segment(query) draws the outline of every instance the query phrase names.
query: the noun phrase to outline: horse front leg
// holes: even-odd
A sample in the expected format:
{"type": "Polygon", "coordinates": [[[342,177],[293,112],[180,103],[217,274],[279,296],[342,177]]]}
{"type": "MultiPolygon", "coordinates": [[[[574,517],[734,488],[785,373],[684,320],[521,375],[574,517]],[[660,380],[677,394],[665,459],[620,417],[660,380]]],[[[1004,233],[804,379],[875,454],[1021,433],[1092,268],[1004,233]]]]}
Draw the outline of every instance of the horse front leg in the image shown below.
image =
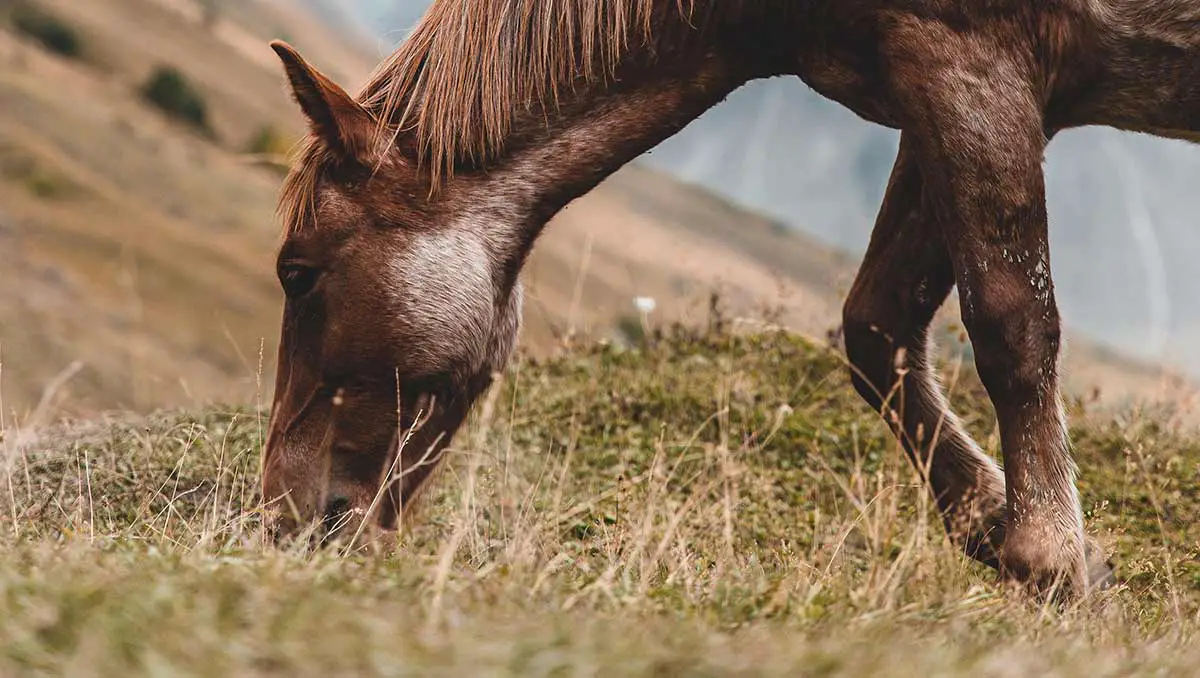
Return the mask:
{"type": "Polygon", "coordinates": [[[999,549],[1004,537],[1005,484],[1002,470],[976,445],[949,408],[931,364],[928,331],[933,318],[955,284],[954,270],[949,252],[943,243],[942,229],[928,205],[911,135],[905,133],[872,237],[844,309],[845,348],[852,367],[852,381],[859,394],[880,413],[896,433],[914,466],[925,476],[951,539],[969,556],[998,569],[999,549]]]}
{"type": "Polygon", "coordinates": [[[1078,595],[1112,576],[1102,561],[1089,568],[1080,504],[1059,391],[1058,364],[1061,329],[1050,270],[1044,178],[1041,167],[1046,142],[1035,78],[1026,61],[1009,54],[986,36],[930,21],[899,26],[887,41],[896,103],[905,113],[905,134],[911,134],[929,198],[941,224],[959,288],[963,318],[974,347],[979,375],[995,407],[1001,436],[1008,510],[1006,532],[1000,560],[1002,574],[1039,592],[1078,595]]]}

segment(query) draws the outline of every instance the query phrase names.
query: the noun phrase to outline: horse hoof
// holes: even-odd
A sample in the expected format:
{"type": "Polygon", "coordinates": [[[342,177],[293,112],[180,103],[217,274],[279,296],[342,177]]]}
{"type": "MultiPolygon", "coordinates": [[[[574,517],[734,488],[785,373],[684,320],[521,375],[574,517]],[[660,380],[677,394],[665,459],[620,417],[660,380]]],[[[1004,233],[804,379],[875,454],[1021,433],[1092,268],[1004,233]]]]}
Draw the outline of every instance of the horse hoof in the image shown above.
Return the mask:
{"type": "Polygon", "coordinates": [[[1088,591],[1091,593],[1104,591],[1116,586],[1117,581],[1112,560],[1106,557],[1102,548],[1091,539],[1085,539],[1085,559],[1086,575],[1088,583],[1088,591]]]}
{"type": "Polygon", "coordinates": [[[1078,600],[1093,594],[1110,589],[1117,584],[1112,562],[1105,556],[1102,548],[1090,538],[1083,538],[1083,556],[1073,555],[1069,552],[1054,552],[1043,547],[1040,541],[1025,545],[1010,539],[1004,543],[1001,572],[1002,578],[1018,585],[1034,598],[1062,603],[1078,600]]]}

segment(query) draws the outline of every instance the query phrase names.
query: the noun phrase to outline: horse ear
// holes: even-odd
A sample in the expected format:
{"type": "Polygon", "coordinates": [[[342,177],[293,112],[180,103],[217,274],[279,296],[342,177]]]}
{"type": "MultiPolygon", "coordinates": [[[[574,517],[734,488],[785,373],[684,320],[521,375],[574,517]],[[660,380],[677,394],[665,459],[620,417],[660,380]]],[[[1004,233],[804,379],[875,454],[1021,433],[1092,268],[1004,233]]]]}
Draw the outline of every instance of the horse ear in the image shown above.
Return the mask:
{"type": "Polygon", "coordinates": [[[376,122],[373,116],[337,84],[306,62],[294,48],[282,41],[277,40],[269,43],[283,63],[291,88],[293,96],[307,118],[313,132],[333,150],[351,159],[368,162],[375,140],[376,122]]]}

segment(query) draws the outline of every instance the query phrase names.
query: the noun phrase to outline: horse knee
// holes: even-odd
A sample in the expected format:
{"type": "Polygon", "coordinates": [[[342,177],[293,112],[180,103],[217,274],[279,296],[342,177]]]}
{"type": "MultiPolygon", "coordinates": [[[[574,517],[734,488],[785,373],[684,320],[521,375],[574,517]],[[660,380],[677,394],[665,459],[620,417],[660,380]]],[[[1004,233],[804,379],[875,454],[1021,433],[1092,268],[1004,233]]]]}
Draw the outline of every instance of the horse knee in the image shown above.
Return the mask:
{"type": "Polygon", "coordinates": [[[895,359],[896,343],[894,332],[883,323],[877,314],[871,313],[869,307],[855,302],[852,296],[843,309],[843,332],[846,354],[851,367],[851,381],[858,394],[874,408],[881,407],[895,379],[895,359]]]}
{"type": "Polygon", "coordinates": [[[1029,307],[1023,308],[983,309],[964,319],[974,347],[976,367],[983,385],[994,395],[1003,394],[1024,399],[1036,398],[1055,383],[1061,339],[1061,328],[1057,311],[1052,307],[1043,312],[1031,313],[1029,307]]]}

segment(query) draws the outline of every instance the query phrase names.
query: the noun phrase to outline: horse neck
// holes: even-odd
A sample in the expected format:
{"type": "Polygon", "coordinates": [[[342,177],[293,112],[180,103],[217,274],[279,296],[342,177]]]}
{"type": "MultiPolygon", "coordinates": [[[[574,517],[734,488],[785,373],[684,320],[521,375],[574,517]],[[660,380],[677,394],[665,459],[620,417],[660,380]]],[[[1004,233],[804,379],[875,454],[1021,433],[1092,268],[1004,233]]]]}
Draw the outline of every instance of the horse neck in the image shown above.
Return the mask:
{"type": "Polygon", "coordinates": [[[693,72],[663,77],[647,77],[628,83],[587,93],[547,118],[539,114],[519,123],[510,141],[510,150],[493,173],[494,185],[510,195],[531,220],[544,223],[571,201],[587,192],[629,162],[673,135],[726,97],[749,78],[714,60],[700,66],[693,72]]]}
{"type": "Polygon", "coordinates": [[[624,70],[611,82],[578,87],[573,95],[556,105],[518,116],[505,143],[505,154],[476,175],[461,199],[472,202],[473,219],[512,226],[504,231],[503,247],[509,269],[516,274],[544,227],[563,207],[592,189],[617,170],[676,133],[749,80],[769,74],[763,63],[753,64],[711,53],[693,63],[659,70],[624,70]]]}

